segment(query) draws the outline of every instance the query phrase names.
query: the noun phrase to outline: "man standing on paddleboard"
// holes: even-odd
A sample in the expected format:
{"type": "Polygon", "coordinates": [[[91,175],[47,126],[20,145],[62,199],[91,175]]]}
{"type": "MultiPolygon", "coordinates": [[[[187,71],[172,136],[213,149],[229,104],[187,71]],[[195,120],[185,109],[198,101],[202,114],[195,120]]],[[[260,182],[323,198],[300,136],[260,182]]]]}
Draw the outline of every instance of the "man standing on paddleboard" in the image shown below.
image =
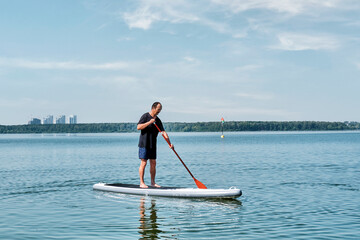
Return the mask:
{"type": "Polygon", "coordinates": [[[159,131],[154,124],[155,123],[161,131],[164,137],[168,140],[170,148],[174,149],[174,145],[170,143],[170,140],[167,134],[164,130],[163,125],[161,121],[157,116],[162,110],[162,106],[160,102],[155,102],[152,106],[151,111],[143,114],[138,122],[137,129],[141,130],[138,147],[139,147],[139,159],[141,159],[141,163],[139,168],[140,182],[140,188],[149,188],[144,182],[144,174],[145,168],[147,164],[148,159],[150,159],[150,166],[151,186],[156,187],[161,187],[155,183],[156,169],[156,148],[157,138],[159,131]]]}

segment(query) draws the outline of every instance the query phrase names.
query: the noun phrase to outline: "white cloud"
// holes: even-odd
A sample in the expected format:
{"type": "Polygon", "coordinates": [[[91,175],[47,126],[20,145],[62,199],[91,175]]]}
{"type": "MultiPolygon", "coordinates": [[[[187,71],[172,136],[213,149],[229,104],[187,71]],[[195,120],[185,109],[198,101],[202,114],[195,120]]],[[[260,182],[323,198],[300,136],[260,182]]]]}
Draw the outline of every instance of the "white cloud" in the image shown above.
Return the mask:
{"type": "Polygon", "coordinates": [[[278,12],[287,13],[294,15],[306,12],[315,8],[335,8],[340,4],[339,0],[325,0],[321,1],[313,0],[241,0],[243,1],[235,0],[212,0],[212,2],[216,4],[221,5],[230,11],[237,13],[246,11],[254,9],[266,9],[278,12]]]}
{"type": "Polygon", "coordinates": [[[236,38],[242,38],[247,35],[246,30],[237,30],[233,29],[228,25],[223,22],[212,20],[205,15],[209,12],[208,6],[204,8],[203,4],[210,4],[207,2],[194,2],[183,0],[174,0],[170,1],[162,0],[146,0],[144,1],[140,1],[138,8],[133,11],[125,12],[122,16],[125,22],[129,27],[130,29],[135,28],[146,30],[150,29],[153,24],[160,21],[173,23],[177,24],[182,23],[196,23],[200,25],[206,26],[220,33],[229,34],[236,38]]]}
{"type": "Polygon", "coordinates": [[[153,23],[159,21],[165,21],[173,23],[194,22],[199,20],[197,16],[192,14],[191,11],[186,10],[192,8],[188,1],[180,0],[174,0],[170,1],[162,0],[146,0],[140,2],[140,6],[136,10],[132,12],[125,12],[123,15],[124,21],[128,24],[129,28],[138,28],[146,30],[150,28],[153,23]]]}
{"type": "Polygon", "coordinates": [[[278,35],[279,44],[271,48],[290,51],[314,50],[330,50],[335,49],[339,47],[339,43],[334,37],[321,35],[315,36],[317,35],[309,35],[293,33],[283,33],[278,35]]]}
{"type": "MultiPolygon", "coordinates": [[[[360,4],[353,0],[325,0],[321,1],[315,0],[214,0],[208,1],[200,0],[196,1],[180,0],[139,0],[134,8],[121,13],[121,17],[130,28],[137,28],[145,30],[149,30],[156,22],[167,22],[176,24],[181,23],[193,23],[207,27],[219,33],[231,35],[234,38],[242,38],[247,37],[250,31],[271,31],[272,26],[278,21],[283,22],[288,19],[299,15],[314,16],[319,16],[328,10],[327,16],[334,17],[331,11],[340,9],[345,10],[352,10],[360,8],[360,4]],[[249,16],[242,13],[250,10],[268,10],[274,13],[269,15],[263,14],[255,16],[251,16],[250,20],[253,19],[258,19],[255,25],[250,22],[241,24],[237,17],[249,19],[249,16]],[[236,19],[237,25],[235,26],[231,19],[236,19]]],[[[315,20],[322,21],[320,17],[315,20]]]]}
{"type": "Polygon", "coordinates": [[[129,67],[129,64],[125,62],[113,62],[93,64],[91,63],[84,63],[71,61],[63,62],[44,62],[28,60],[23,59],[5,58],[0,58],[0,66],[7,67],[21,68],[36,69],[50,69],[54,70],[58,69],[65,70],[121,70],[129,67]]]}
{"type": "Polygon", "coordinates": [[[129,28],[138,28],[146,30],[150,28],[151,24],[155,21],[160,20],[160,17],[156,14],[150,12],[148,8],[149,7],[144,7],[135,11],[134,13],[125,13],[123,17],[124,17],[125,22],[128,24],[129,28]]]}
{"type": "Polygon", "coordinates": [[[183,58],[184,60],[191,63],[196,63],[200,61],[195,58],[188,56],[187,56],[183,58]]]}

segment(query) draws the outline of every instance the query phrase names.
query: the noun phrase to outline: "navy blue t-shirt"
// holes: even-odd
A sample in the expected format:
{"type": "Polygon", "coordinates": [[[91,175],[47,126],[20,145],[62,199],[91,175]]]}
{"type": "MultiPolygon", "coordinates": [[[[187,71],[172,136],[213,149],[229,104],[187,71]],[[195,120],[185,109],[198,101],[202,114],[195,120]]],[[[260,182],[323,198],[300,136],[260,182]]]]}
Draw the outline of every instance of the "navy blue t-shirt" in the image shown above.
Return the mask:
{"type": "MultiPolygon", "coordinates": [[[[142,148],[152,149],[156,149],[156,147],[157,137],[159,132],[155,125],[153,124],[148,125],[145,129],[141,130],[138,146],[142,148]]],[[[149,121],[153,118],[150,114],[151,113],[147,112],[142,115],[138,123],[138,124],[142,124],[145,123],[149,121]]],[[[161,131],[164,131],[163,125],[160,119],[160,118],[157,117],[155,121],[156,125],[160,128],[161,131]]]]}

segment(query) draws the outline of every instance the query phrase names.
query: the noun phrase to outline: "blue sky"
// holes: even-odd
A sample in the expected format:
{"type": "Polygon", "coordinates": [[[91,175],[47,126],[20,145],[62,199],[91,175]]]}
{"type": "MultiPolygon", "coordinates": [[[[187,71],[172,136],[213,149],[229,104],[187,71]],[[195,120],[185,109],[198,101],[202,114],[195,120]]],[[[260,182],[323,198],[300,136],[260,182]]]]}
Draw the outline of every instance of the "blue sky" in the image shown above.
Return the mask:
{"type": "Polygon", "coordinates": [[[169,122],[220,121],[222,116],[227,121],[273,120],[278,121],[307,120],[324,121],[360,121],[360,0],[228,0],[190,1],[182,0],[80,1],[66,0],[40,1],[0,0],[0,125],[25,124],[32,117],[40,117],[77,114],[80,123],[103,122],[136,122],[144,112],[149,111],[152,103],[157,100],[163,102],[162,121],[169,122]]]}

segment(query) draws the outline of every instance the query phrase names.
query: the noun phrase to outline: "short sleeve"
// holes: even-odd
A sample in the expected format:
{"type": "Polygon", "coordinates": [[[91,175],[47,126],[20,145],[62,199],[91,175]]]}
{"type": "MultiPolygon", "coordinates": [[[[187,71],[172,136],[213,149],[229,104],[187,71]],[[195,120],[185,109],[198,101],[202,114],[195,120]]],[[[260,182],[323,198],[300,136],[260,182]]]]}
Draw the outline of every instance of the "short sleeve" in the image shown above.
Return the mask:
{"type": "Polygon", "coordinates": [[[143,114],[140,119],[138,123],[138,124],[142,124],[147,122],[147,118],[146,114],[143,114]]]}

